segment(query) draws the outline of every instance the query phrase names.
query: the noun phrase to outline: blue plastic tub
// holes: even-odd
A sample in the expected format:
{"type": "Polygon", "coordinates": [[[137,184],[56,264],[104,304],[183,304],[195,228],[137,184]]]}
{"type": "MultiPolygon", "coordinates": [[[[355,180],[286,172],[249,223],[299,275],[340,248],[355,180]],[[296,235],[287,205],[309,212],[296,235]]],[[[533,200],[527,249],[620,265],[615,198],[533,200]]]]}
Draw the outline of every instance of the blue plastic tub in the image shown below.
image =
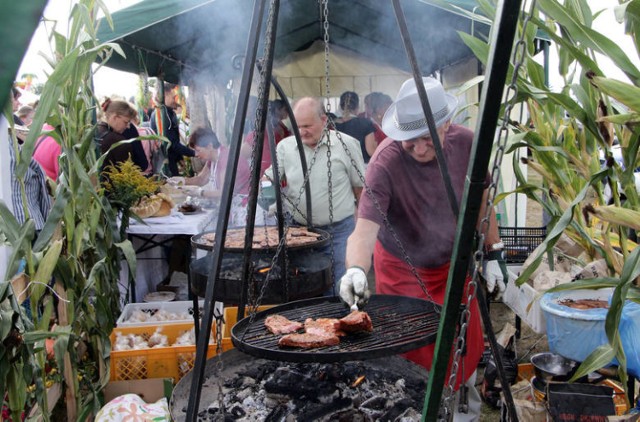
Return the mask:
{"type": "MultiPolygon", "coordinates": [[[[608,342],[605,331],[605,322],[608,309],[590,309],[584,310],[571,308],[560,304],[563,300],[595,299],[609,301],[613,289],[603,289],[599,290],[579,290],[548,293],[543,295],[540,301],[540,306],[545,315],[549,348],[553,352],[574,360],[582,362],[598,347],[608,342]]],[[[627,371],[636,377],[640,376],[640,305],[628,301],[623,310],[619,330],[627,361],[627,371]]],[[[610,364],[618,364],[615,360],[610,364]]]]}

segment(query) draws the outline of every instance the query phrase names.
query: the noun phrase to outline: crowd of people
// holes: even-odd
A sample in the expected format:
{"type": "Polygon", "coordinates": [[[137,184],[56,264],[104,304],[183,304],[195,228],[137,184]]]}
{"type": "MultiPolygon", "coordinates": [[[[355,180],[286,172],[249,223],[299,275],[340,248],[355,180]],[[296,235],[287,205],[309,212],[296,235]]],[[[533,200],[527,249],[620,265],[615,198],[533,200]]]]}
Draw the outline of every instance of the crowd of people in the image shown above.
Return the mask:
{"type": "MultiPolygon", "coordinates": [[[[325,295],[338,295],[350,306],[365,306],[370,295],[367,274],[374,267],[376,293],[427,298],[443,304],[457,225],[437,163],[432,135],[427,124],[414,80],[409,78],[401,87],[395,99],[378,92],[366,95],[362,113],[356,92],[346,91],[340,97],[340,117],[326,114],[323,99],[308,97],[297,99],[292,108],[308,170],[303,173],[298,142],[285,122],[289,118],[285,102],[270,101],[259,174],[260,179],[274,181],[277,170],[284,199],[286,222],[293,225],[311,225],[329,232],[332,240],[321,252],[332,255],[334,283],[325,295]],[[312,209],[308,209],[302,192],[309,181],[312,209]],[[272,157],[268,133],[275,135],[276,157],[272,157]],[[416,281],[416,272],[423,281],[425,289],[416,281]]],[[[193,127],[185,143],[181,138],[174,87],[166,83],[162,98],[155,99],[161,106],[150,112],[150,121],[141,123],[137,109],[125,100],[107,99],[101,104],[102,116],[96,131],[96,148],[105,155],[104,166],[130,159],[146,174],[161,173],[173,185],[180,186],[193,195],[219,200],[230,149],[221,143],[214,131],[207,127],[193,127]],[[160,134],[170,142],[162,146],[158,141],[136,139],[140,135],[160,134]],[[165,158],[159,164],[156,157],[159,153],[165,158]]],[[[458,103],[435,78],[423,78],[456,199],[461,201],[474,133],[452,122],[458,103]]],[[[45,126],[29,167],[28,197],[36,198],[38,207],[26,207],[40,230],[52,203],[44,187],[45,176],[55,180],[58,172],[57,159],[61,150],[54,138],[45,134],[53,127],[45,126]]],[[[464,372],[459,373],[460,389],[467,389],[468,414],[456,414],[454,420],[477,420],[480,401],[474,386],[476,368],[484,348],[476,300],[469,305],[471,316],[467,333],[464,372]]],[[[231,226],[245,226],[250,179],[250,161],[257,145],[253,115],[247,118],[247,128],[241,148],[233,193],[231,226]]],[[[492,211],[490,229],[485,238],[488,263],[485,272],[488,290],[502,294],[506,277],[495,215],[492,211]]],[[[28,126],[33,116],[33,106],[20,106],[15,90],[12,94],[15,124],[28,126]]],[[[427,368],[431,366],[434,351],[432,345],[405,354],[407,358],[427,368]]],[[[19,218],[24,208],[14,194],[14,210],[19,218]]]]}

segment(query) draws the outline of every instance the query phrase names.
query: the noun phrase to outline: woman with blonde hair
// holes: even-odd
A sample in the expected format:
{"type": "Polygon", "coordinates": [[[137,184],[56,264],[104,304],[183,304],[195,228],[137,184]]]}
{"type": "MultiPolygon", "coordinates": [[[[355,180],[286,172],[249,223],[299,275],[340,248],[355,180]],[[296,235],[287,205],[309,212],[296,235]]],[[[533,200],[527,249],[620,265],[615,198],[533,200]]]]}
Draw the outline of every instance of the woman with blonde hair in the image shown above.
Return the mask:
{"type": "Polygon", "coordinates": [[[140,141],[138,140],[125,144],[118,145],[116,148],[111,149],[114,144],[129,139],[123,134],[137,114],[136,109],[126,101],[107,98],[103,103],[101,107],[104,114],[101,122],[98,123],[96,131],[96,141],[100,148],[102,154],[108,153],[102,166],[116,165],[130,159],[143,171],[149,165],[140,141]]]}

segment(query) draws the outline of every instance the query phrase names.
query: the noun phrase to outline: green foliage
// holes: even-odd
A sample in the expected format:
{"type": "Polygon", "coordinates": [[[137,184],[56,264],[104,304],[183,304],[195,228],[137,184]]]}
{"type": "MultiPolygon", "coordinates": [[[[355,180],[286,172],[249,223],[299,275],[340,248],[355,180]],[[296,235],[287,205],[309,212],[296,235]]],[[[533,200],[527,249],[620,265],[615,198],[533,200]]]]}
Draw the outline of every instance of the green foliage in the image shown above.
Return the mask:
{"type": "Polygon", "coordinates": [[[116,166],[110,165],[105,170],[106,180],[104,184],[105,188],[112,198],[112,202],[116,201],[123,209],[127,209],[139,202],[143,197],[152,195],[159,190],[159,185],[151,179],[144,176],[139,168],[130,160],[118,163],[116,166]]]}
{"type": "MultiPolygon", "coordinates": [[[[530,121],[512,126],[516,135],[510,138],[509,153],[522,149],[528,169],[542,175],[542,185],[530,184],[518,167],[514,166],[519,185],[515,191],[502,193],[499,198],[515,193],[524,193],[531,199],[540,203],[551,218],[548,234],[539,252],[532,257],[535,262],[520,275],[518,284],[527,281],[544,255],[552,250],[561,235],[566,235],[583,248],[588,261],[604,257],[609,269],[609,277],[582,281],[560,286],[553,290],[614,287],[614,292],[605,327],[609,343],[593,352],[582,365],[578,376],[600,368],[615,358],[620,362],[620,378],[626,381],[625,358],[618,329],[625,300],[637,300],[640,290],[634,283],[640,274],[638,260],[640,248],[627,237],[629,228],[637,226],[636,213],[640,208],[633,172],[639,165],[640,132],[637,123],[640,119],[640,71],[632,62],[631,55],[637,56],[637,52],[625,52],[618,44],[592,29],[594,15],[585,0],[538,0],[525,40],[528,45],[533,45],[533,35],[540,29],[549,36],[557,49],[560,60],[558,70],[565,83],[559,92],[553,92],[545,85],[540,68],[529,50],[518,77],[517,86],[520,100],[528,107],[530,121]],[[629,82],[610,79],[599,66],[599,54],[608,58],[628,77],[629,82]],[[622,165],[613,160],[612,147],[616,138],[621,147],[622,165]]],[[[636,46],[640,45],[638,38],[640,2],[635,0],[617,8],[617,16],[624,20],[636,46]]],[[[462,35],[463,39],[483,63],[487,60],[489,47],[484,40],[462,35]]],[[[491,18],[493,11],[482,10],[491,18]]]]}
{"type": "MultiPolygon", "coordinates": [[[[96,17],[99,9],[108,15],[103,3],[97,0],[79,0],[71,11],[68,34],[53,33],[49,36],[55,44],[55,56],[46,58],[52,69],[43,88],[32,128],[40,128],[46,122],[56,128],[51,134],[61,146],[62,152],[59,159],[60,173],[54,192],[55,203],[42,230],[37,235],[31,218],[20,226],[5,204],[0,203],[0,234],[13,249],[8,269],[0,285],[0,392],[6,397],[14,420],[20,420],[20,414],[38,405],[40,419],[50,420],[45,392],[44,371],[46,352],[42,344],[44,337],[55,338],[54,361],[60,373],[64,373],[63,394],[68,414],[84,419],[95,413],[100,406],[100,392],[108,380],[109,336],[120,311],[118,281],[122,257],[135,268],[135,255],[131,243],[119,234],[117,214],[97,182],[103,157],[96,157],[94,142],[95,123],[93,119],[96,101],[89,82],[93,71],[92,65],[98,56],[107,60],[114,51],[122,53],[115,44],[99,44],[95,38],[96,17]],[[29,284],[31,319],[26,316],[14,297],[8,281],[15,275],[20,261],[25,261],[25,276],[29,284]],[[45,285],[53,283],[56,293],[61,296],[55,314],[51,297],[53,289],[45,285]],[[51,317],[58,317],[56,328],[51,332],[51,317]],[[28,387],[35,389],[34,394],[27,394],[28,387]]],[[[16,177],[22,181],[39,135],[38,130],[31,130],[20,150],[14,141],[17,160],[16,177]]]]}

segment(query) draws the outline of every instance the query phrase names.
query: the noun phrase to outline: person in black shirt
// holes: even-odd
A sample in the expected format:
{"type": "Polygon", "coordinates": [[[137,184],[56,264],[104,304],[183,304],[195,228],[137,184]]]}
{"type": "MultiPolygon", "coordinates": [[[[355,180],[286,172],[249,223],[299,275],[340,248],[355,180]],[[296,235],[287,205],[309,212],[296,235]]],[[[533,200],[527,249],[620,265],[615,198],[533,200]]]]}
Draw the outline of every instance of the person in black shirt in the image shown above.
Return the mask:
{"type": "Polygon", "coordinates": [[[345,91],[340,98],[340,107],[342,111],[342,116],[337,120],[335,125],[337,130],[353,137],[359,141],[365,164],[368,163],[377,146],[375,138],[375,128],[372,122],[366,118],[358,117],[359,101],[358,95],[354,92],[350,91],[345,91]]]}
{"type": "Polygon", "coordinates": [[[96,132],[96,140],[102,154],[108,153],[102,166],[116,165],[129,159],[141,169],[146,169],[148,162],[145,155],[139,140],[127,144],[123,144],[111,149],[112,146],[118,142],[134,138],[138,136],[137,130],[133,132],[129,130],[131,126],[131,122],[138,113],[128,102],[120,100],[112,100],[108,97],[101,106],[104,113],[103,120],[97,125],[96,132]]]}
{"type": "Polygon", "coordinates": [[[150,127],[156,133],[164,136],[169,139],[170,143],[167,152],[167,160],[168,167],[166,176],[170,177],[175,176],[180,176],[178,167],[178,163],[182,160],[184,156],[191,157],[196,156],[196,152],[181,143],[180,138],[179,125],[179,121],[175,111],[177,105],[175,93],[173,92],[174,86],[170,84],[164,83],[164,106],[162,106],[160,101],[156,98],[156,103],[160,107],[163,123],[162,121],[163,134],[158,130],[157,113],[153,113],[151,117],[150,127]]]}

